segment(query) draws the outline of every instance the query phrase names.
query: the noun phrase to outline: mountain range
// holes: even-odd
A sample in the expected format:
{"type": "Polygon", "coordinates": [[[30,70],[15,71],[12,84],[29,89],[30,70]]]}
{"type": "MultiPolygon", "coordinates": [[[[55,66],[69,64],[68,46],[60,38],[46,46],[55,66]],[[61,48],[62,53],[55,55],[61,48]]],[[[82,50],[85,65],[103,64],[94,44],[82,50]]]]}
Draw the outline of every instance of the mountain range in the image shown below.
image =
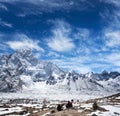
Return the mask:
{"type": "Polygon", "coordinates": [[[31,49],[21,49],[23,50],[19,50],[12,54],[6,55],[0,55],[0,92],[15,92],[20,91],[24,89],[24,87],[28,88],[28,90],[31,85],[34,85],[39,82],[39,84],[43,84],[43,82],[46,86],[47,87],[52,87],[52,86],[59,90],[78,91],[84,91],[82,90],[89,91],[101,91],[99,92],[106,91],[113,91],[120,92],[120,73],[116,71],[112,72],[103,71],[102,73],[96,73],[90,72],[86,74],[79,74],[72,70],[70,71],[65,71],[61,69],[56,65],[50,62],[42,61],[35,57],[31,49]]]}

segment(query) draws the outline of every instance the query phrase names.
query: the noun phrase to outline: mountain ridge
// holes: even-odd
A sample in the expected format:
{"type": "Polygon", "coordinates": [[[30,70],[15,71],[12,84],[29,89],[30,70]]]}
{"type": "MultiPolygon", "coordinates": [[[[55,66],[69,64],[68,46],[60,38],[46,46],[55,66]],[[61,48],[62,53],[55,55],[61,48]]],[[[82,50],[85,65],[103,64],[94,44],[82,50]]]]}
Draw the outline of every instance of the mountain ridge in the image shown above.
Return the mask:
{"type": "Polygon", "coordinates": [[[47,85],[48,85],[52,86],[57,85],[63,89],[79,91],[83,90],[90,91],[106,91],[110,89],[114,91],[119,91],[120,83],[120,73],[115,71],[116,72],[110,72],[104,71],[101,73],[96,73],[90,72],[86,74],[81,74],[77,73],[74,71],[70,71],[66,72],[61,69],[56,65],[50,62],[42,61],[36,58],[32,52],[31,49],[24,49],[20,50],[19,50],[13,54],[7,55],[0,55],[0,92],[16,92],[21,90],[22,88],[23,90],[23,85],[25,86],[29,85],[29,87],[31,83],[41,82],[45,82],[47,87],[47,85]]]}

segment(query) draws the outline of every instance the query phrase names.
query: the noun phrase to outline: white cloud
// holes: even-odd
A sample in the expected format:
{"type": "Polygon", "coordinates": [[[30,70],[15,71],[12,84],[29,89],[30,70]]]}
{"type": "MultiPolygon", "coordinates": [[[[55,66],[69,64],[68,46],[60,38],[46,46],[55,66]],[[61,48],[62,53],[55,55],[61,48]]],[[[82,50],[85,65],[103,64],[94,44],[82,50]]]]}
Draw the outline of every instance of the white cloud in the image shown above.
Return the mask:
{"type": "Polygon", "coordinates": [[[106,39],[107,37],[106,41],[106,45],[110,47],[115,47],[120,46],[120,31],[109,31],[111,32],[106,32],[105,35],[106,39]]]}
{"type": "Polygon", "coordinates": [[[26,17],[26,13],[20,13],[15,16],[19,17],[26,17]]]}
{"type": "Polygon", "coordinates": [[[93,58],[90,59],[93,60],[94,64],[93,62],[90,66],[92,68],[104,69],[102,70],[106,69],[105,70],[107,69],[111,69],[115,71],[116,69],[113,68],[116,67],[120,67],[120,54],[119,50],[117,51],[113,51],[106,53],[104,53],[100,54],[93,58]]]}
{"type": "Polygon", "coordinates": [[[77,71],[81,73],[85,74],[89,72],[92,72],[92,69],[90,67],[83,65],[81,65],[81,66],[77,68],[77,71]]]}
{"type": "Polygon", "coordinates": [[[4,34],[0,32],[0,39],[3,39],[1,38],[5,35],[4,34]]]}
{"type": "Polygon", "coordinates": [[[0,9],[4,9],[2,10],[8,11],[8,8],[4,5],[0,3],[0,9]]]}
{"type": "Polygon", "coordinates": [[[49,60],[52,62],[55,64],[56,64],[61,68],[67,70],[74,70],[81,73],[86,73],[92,71],[92,69],[89,65],[85,65],[85,62],[89,62],[91,59],[87,56],[78,56],[74,57],[64,57],[57,59],[49,60]]]}
{"type": "Polygon", "coordinates": [[[120,21],[120,1],[118,0],[105,0],[107,1],[101,0],[103,2],[108,2],[106,3],[114,5],[114,9],[106,8],[102,14],[101,12],[101,15],[104,21],[106,21],[108,25],[103,30],[103,34],[102,38],[104,38],[103,41],[104,39],[104,44],[103,49],[104,47],[103,51],[107,51],[111,52],[111,49],[118,49],[119,46],[120,48],[120,33],[119,29],[120,31],[120,25],[119,27],[120,21]]]}
{"type": "Polygon", "coordinates": [[[2,26],[6,26],[10,28],[14,27],[12,25],[12,24],[9,23],[4,21],[0,18],[0,25],[2,26]]]}
{"type": "Polygon", "coordinates": [[[80,64],[78,65],[80,66],[77,66],[73,63],[72,65],[68,65],[61,67],[68,70],[73,70],[79,73],[80,73],[84,74],[92,71],[91,68],[86,65],[80,64]]]}
{"type": "Polygon", "coordinates": [[[72,40],[69,36],[70,32],[70,28],[68,24],[62,21],[57,21],[56,20],[55,25],[56,26],[52,31],[53,36],[49,38],[49,39],[47,43],[48,46],[55,51],[61,52],[65,52],[73,50],[75,47],[75,45],[72,40]]]}
{"type": "Polygon", "coordinates": [[[58,36],[60,35],[56,35],[55,34],[56,38],[51,38],[53,39],[49,40],[48,45],[50,48],[56,51],[60,52],[64,52],[71,51],[75,46],[72,41],[72,40],[67,39],[69,38],[64,37],[64,35],[58,36]]]}
{"type": "Polygon", "coordinates": [[[34,53],[34,55],[36,58],[40,58],[41,56],[42,55],[38,52],[36,53],[34,53]]]}
{"type": "Polygon", "coordinates": [[[111,54],[106,56],[106,62],[108,62],[114,65],[115,66],[120,66],[120,53],[119,52],[117,53],[111,53],[111,54]]]}
{"type": "Polygon", "coordinates": [[[50,52],[47,54],[47,56],[57,58],[62,56],[57,53],[52,51],[48,51],[50,52]]]}
{"type": "Polygon", "coordinates": [[[20,4],[18,3],[25,3],[24,5],[20,6],[20,9],[24,9],[23,12],[26,12],[27,10],[27,14],[30,14],[34,12],[35,14],[35,9],[39,10],[38,11],[37,13],[36,11],[37,14],[42,11],[47,12],[51,12],[57,10],[67,10],[69,13],[69,10],[76,8],[76,9],[80,10],[84,11],[83,10],[87,9],[87,7],[91,6],[92,3],[91,3],[86,0],[78,0],[80,1],[76,0],[73,1],[69,0],[0,0],[0,1],[4,3],[5,2],[12,4],[16,3],[20,4]],[[82,5],[82,3],[86,3],[86,5],[82,5]],[[28,7],[30,8],[30,12],[29,13],[28,7]],[[31,8],[31,4],[33,5],[31,8]],[[27,3],[27,8],[26,6],[27,3]],[[30,3],[30,7],[29,5],[30,3]]]}
{"type": "Polygon", "coordinates": [[[116,29],[120,29],[120,25],[119,27],[120,21],[120,0],[100,0],[103,2],[109,4],[113,6],[114,4],[114,8],[112,7],[107,7],[101,12],[100,13],[101,18],[102,17],[104,21],[106,21],[108,25],[107,24],[107,28],[110,28],[115,30],[116,29]]]}
{"type": "Polygon", "coordinates": [[[0,50],[5,51],[9,50],[8,49],[8,46],[2,42],[0,44],[0,50]]]}
{"type": "Polygon", "coordinates": [[[120,6],[120,1],[118,0],[100,0],[104,2],[105,2],[116,5],[116,6],[120,6]]]}
{"type": "Polygon", "coordinates": [[[88,29],[84,28],[79,28],[78,27],[77,32],[74,36],[75,36],[75,39],[84,39],[88,40],[90,35],[90,31],[88,29]]]}
{"type": "Polygon", "coordinates": [[[17,34],[16,36],[15,34],[15,37],[17,40],[12,41],[14,40],[6,42],[7,46],[8,44],[10,48],[14,50],[23,49],[30,48],[31,49],[35,49],[35,50],[44,52],[44,49],[39,46],[39,41],[38,40],[34,40],[30,39],[27,35],[21,34],[17,34]]]}
{"type": "Polygon", "coordinates": [[[115,68],[120,68],[120,55],[119,51],[117,52],[113,53],[115,52],[104,54],[105,53],[99,54],[95,54],[95,57],[94,55],[84,56],[67,57],[63,57],[59,59],[55,59],[51,60],[52,62],[56,64],[60,67],[67,70],[71,70],[71,69],[81,73],[86,73],[94,70],[95,72],[95,69],[98,73],[98,71],[109,70],[114,71],[118,70],[115,68]]]}

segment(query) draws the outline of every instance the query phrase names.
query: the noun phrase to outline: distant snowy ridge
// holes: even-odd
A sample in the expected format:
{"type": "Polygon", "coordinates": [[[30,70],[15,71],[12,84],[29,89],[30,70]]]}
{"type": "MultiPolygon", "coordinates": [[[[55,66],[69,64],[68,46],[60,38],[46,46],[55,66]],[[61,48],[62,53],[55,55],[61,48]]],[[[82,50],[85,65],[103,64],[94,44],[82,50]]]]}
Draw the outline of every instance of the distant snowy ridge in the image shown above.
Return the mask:
{"type": "Polygon", "coordinates": [[[38,85],[39,83],[39,88],[44,82],[44,86],[49,89],[50,87],[50,90],[52,86],[54,88],[57,90],[79,91],[85,90],[86,91],[111,91],[109,90],[116,91],[120,91],[120,73],[118,72],[113,72],[107,73],[109,72],[104,71],[100,74],[91,72],[86,74],[79,74],[73,71],[65,72],[62,70],[56,65],[50,62],[41,61],[35,57],[30,49],[26,49],[24,50],[20,50],[14,53],[15,54],[5,55],[0,55],[0,92],[16,92],[21,90],[25,88],[23,87],[30,89],[28,88],[35,87],[37,83],[38,85]]]}

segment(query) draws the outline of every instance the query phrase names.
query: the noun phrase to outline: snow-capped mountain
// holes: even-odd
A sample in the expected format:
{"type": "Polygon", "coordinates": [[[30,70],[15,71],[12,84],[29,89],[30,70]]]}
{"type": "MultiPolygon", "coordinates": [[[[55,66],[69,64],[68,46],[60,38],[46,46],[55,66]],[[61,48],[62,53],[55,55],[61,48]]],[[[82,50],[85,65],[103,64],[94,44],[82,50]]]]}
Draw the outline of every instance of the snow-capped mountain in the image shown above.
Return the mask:
{"type": "Polygon", "coordinates": [[[90,72],[86,74],[79,74],[74,71],[65,72],[62,70],[56,65],[50,62],[41,61],[33,55],[32,51],[29,49],[25,49],[27,50],[20,50],[13,54],[7,55],[1,55],[0,58],[0,92],[14,92],[19,91],[23,89],[23,86],[28,88],[39,84],[41,86],[44,82],[45,87],[50,88],[48,87],[52,87],[56,89],[59,89],[71,91],[79,91],[83,90],[88,91],[110,91],[108,90],[116,91],[120,91],[120,73],[118,72],[109,72],[103,71],[101,74],[90,72]]]}
{"type": "Polygon", "coordinates": [[[44,62],[39,60],[33,55],[31,50],[29,49],[25,50],[20,50],[13,54],[7,55],[1,55],[0,58],[0,91],[5,91],[3,92],[10,91],[16,91],[22,89],[22,85],[29,83],[25,80],[29,80],[26,78],[30,77],[33,82],[40,81],[47,81],[48,84],[52,82],[52,81],[57,82],[56,80],[59,79],[61,79],[64,72],[59,68],[55,65],[50,62],[44,62]]]}
{"type": "Polygon", "coordinates": [[[96,73],[90,72],[86,74],[85,73],[85,77],[92,79],[94,79],[98,81],[102,80],[106,80],[106,81],[110,79],[110,78],[114,78],[113,79],[119,76],[120,74],[120,73],[116,71],[112,72],[108,72],[104,70],[102,73],[96,73]]]}
{"type": "Polygon", "coordinates": [[[64,81],[63,79],[62,85],[67,85],[65,86],[69,89],[67,90],[74,90],[78,91],[83,90],[92,90],[90,91],[94,90],[96,91],[99,90],[103,90],[104,88],[101,84],[97,83],[98,82],[93,79],[86,78],[82,75],[78,74],[73,71],[71,71],[69,72],[65,75],[64,81]]]}

